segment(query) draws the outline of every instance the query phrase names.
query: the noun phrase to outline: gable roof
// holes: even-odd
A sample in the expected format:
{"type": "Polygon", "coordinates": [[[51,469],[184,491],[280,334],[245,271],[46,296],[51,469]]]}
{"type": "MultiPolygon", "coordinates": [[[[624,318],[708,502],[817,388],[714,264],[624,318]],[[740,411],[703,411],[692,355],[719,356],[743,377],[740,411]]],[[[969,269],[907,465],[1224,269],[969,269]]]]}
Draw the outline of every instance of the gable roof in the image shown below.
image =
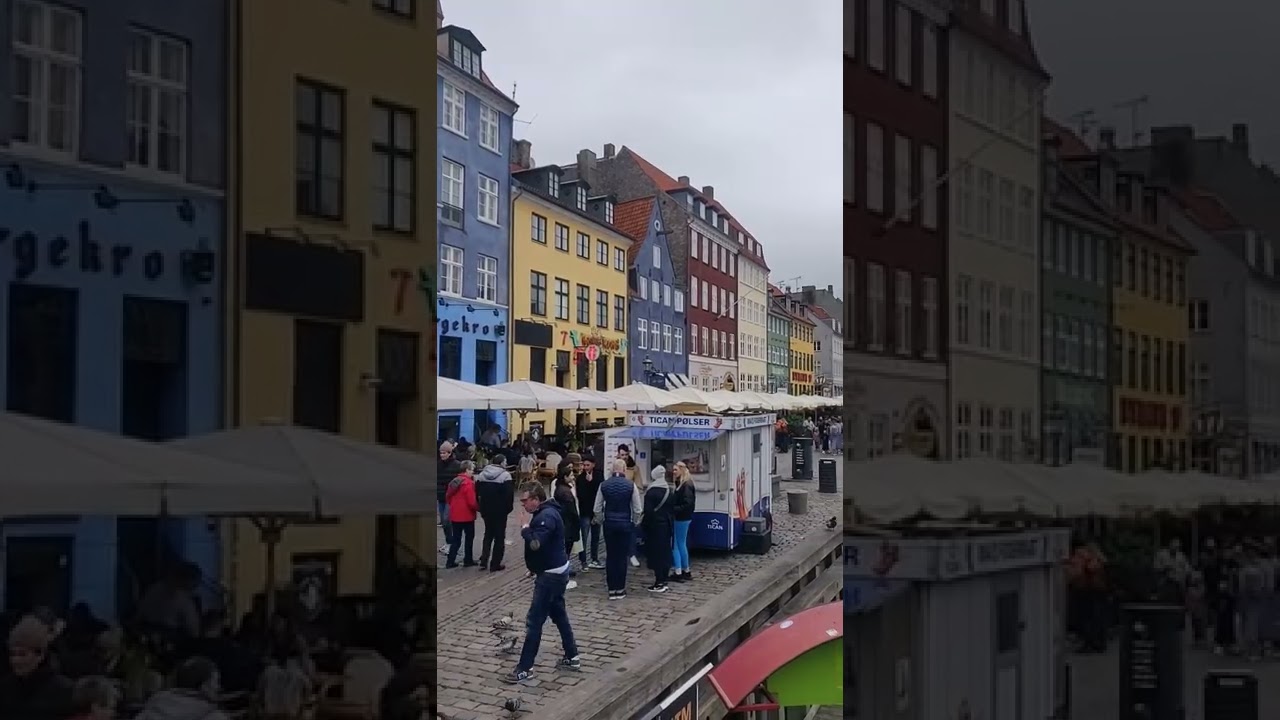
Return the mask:
{"type": "Polygon", "coordinates": [[[628,267],[634,266],[648,233],[653,212],[655,197],[648,197],[628,201],[614,206],[614,225],[622,233],[634,241],[627,249],[628,267]]]}
{"type": "Polygon", "coordinates": [[[1042,120],[1042,132],[1055,138],[1059,143],[1059,156],[1068,159],[1091,157],[1096,153],[1079,135],[1067,127],[1046,116],[1042,120]]]}
{"type": "Polygon", "coordinates": [[[1243,225],[1231,212],[1219,197],[1205,191],[1193,188],[1175,191],[1174,197],[1183,207],[1191,218],[1206,231],[1214,233],[1242,229],[1243,225]]]}
{"type": "Polygon", "coordinates": [[[807,306],[810,313],[820,320],[829,321],[832,319],[829,313],[825,309],[820,306],[815,304],[816,305],[807,306]]]}

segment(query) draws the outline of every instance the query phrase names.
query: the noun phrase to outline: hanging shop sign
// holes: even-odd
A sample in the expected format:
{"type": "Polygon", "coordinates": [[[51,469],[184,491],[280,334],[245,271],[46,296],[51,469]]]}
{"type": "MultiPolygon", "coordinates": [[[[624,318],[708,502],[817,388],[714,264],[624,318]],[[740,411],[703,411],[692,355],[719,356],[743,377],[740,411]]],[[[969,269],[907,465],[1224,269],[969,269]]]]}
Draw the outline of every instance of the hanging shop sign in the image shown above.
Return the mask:
{"type": "Polygon", "coordinates": [[[12,258],[14,279],[25,280],[43,268],[72,269],[85,274],[109,274],[115,278],[135,273],[150,281],[160,280],[169,269],[164,253],[157,251],[141,252],[128,243],[103,243],[94,239],[91,224],[87,221],[79,221],[74,239],[61,234],[48,238],[29,231],[21,231],[0,225],[0,252],[7,252],[12,258]]]}

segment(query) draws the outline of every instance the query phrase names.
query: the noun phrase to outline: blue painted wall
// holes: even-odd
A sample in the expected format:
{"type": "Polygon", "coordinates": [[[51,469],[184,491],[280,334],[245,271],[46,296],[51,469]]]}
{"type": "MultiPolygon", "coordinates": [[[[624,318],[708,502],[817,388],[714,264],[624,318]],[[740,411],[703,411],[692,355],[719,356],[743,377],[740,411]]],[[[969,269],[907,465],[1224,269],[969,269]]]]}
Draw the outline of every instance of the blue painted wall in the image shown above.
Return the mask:
{"type": "Polygon", "coordinates": [[[685,337],[680,353],[640,348],[634,340],[629,344],[630,354],[631,382],[647,382],[644,361],[646,357],[653,362],[653,372],[664,374],[673,373],[688,374],[688,332],[685,309],[687,300],[678,307],[674,299],[675,289],[683,289],[676,277],[666,235],[659,232],[661,228],[660,204],[655,201],[647,227],[647,233],[632,270],[637,282],[651,283],[654,279],[661,284],[673,286],[673,302],[671,306],[664,305],[661,298],[653,298],[651,291],[647,300],[641,298],[637,291],[632,293],[629,302],[629,331],[632,338],[637,338],[639,322],[667,324],[680,329],[685,337]],[[655,267],[654,256],[655,248],[661,257],[655,267]]]}
{"type": "MultiPolygon", "coordinates": [[[[507,309],[483,308],[465,303],[446,300],[444,305],[437,304],[440,365],[446,366],[444,337],[458,337],[461,342],[460,364],[461,374],[460,380],[486,385],[505,382],[508,374],[510,348],[507,333],[509,326],[507,309]],[[493,378],[476,378],[477,341],[488,341],[496,343],[493,378]]],[[[503,428],[507,425],[505,412],[455,411],[440,413],[440,432],[456,440],[460,435],[475,443],[486,424],[496,424],[503,428]],[[457,433],[446,431],[451,423],[458,428],[457,433]]]]}
{"type": "MultiPolygon", "coordinates": [[[[0,233],[8,230],[8,239],[0,242],[0,342],[7,342],[8,288],[16,281],[79,289],[79,310],[76,423],[108,431],[121,430],[122,306],[126,294],[188,303],[188,364],[182,377],[186,396],[176,402],[166,430],[173,434],[208,432],[221,426],[221,280],[199,287],[184,281],[180,265],[182,252],[206,246],[221,260],[224,238],[226,66],[226,0],[114,0],[59,0],[58,6],[80,12],[82,43],[79,130],[74,155],[54,155],[9,142],[13,134],[12,0],[0,0],[0,168],[11,170],[16,188],[0,180],[0,233]],[[125,127],[130,30],[134,27],[185,41],[187,48],[187,123],[183,174],[161,177],[127,167],[128,143],[125,127]],[[119,273],[81,271],[78,256],[82,237],[108,255],[113,245],[132,248],[119,273]],[[124,204],[110,211],[95,205],[92,187],[104,186],[117,198],[161,201],[124,204]],[[50,243],[60,236],[68,239],[68,262],[58,267],[51,263],[50,243]],[[190,201],[194,217],[189,221],[179,218],[175,201],[190,201]],[[148,279],[143,268],[148,256],[158,276],[148,279]],[[27,232],[33,239],[16,239],[27,232]]],[[[72,601],[86,601],[100,614],[111,618],[116,612],[117,518],[97,516],[49,523],[8,520],[0,528],[0,543],[11,537],[62,536],[72,538],[72,601]]],[[[162,532],[172,549],[200,566],[214,579],[219,565],[217,538],[202,518],[171,522],[162,532]]],[[[5,377],[7,353],[0,351],[0,378],[5,377]]],[[[0,598],[4,592],[4,572],[0,572],[0,598]]],[[[0,381],[0,402],[4,402],[5,386],[0,381]]]]}

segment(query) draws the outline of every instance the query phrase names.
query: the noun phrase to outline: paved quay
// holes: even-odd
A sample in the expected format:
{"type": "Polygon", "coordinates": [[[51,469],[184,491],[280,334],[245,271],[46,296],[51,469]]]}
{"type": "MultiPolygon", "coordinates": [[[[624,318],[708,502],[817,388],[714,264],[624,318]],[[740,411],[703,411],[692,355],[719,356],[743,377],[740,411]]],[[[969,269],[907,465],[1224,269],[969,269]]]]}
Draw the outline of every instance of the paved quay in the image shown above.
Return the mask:
{"type": "MultiPolygon", "coordinates": [[[[523,623],[528,607],[532,580],[525,580],[517,514],[512,515],[505,572],[487,573],[474,568],[440,569],[437,579],[438,696],[440,717],[460,720],[512,717],[502,706],[510,699],[518,697],[523,710],[531,714],[550,706],[557,691],[601,680],[602,674],[661,631],[679,623],[681,616],[695,611],[727,588],[743,582],[768,565],[782,552],[815,533],[830,533],[825,525],[831,517],[840,518],[842,494],[818,494],[816,481],[782,482],[783,498],[775,502],[773,548],[768,555],[693,553],[694,582],[672,585],[669,593],[654,596],[643,590],[653,577],[645,567],[631,569],[628,576],[630,595],[622,602],[607,601],[603,569],[578,574],[579,587],[567,593],[568,609],[583,663],[582,672],[558,671],[553,667],[561,652],[558,632],[549,621],[544,629],[542,646],[534,672],[537,678],[524,686],[505,685],[500,676],[514,667],[516,656],[500,654],[492,623],[503,617],[514,618],[513,632],[523,636],[523,623]],[[784,493],[788,489],[809,490],[809,512],[804,515],[789,515],[784,493]]],[[[842,473],[842,463],[837,462],[838,478],[842,473]]],[[[443,547],[442,531],[437,538],[443,547]]]]}

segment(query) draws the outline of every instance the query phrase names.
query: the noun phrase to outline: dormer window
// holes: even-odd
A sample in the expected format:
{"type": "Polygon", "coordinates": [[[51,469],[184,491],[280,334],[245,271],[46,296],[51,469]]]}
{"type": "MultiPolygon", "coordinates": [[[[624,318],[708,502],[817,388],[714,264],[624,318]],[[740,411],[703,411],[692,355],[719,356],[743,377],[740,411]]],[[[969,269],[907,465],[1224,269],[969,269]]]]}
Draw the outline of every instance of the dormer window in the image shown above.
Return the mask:
{"type": "Polygon", "coordinates": [[[706,209],[703,203],[699,201],[695,201],[694,206],[695,214],[700,218],[704,218],[706,209]]]}
{"type": "Polygon", "coordinates": [[[614,223],[614,203],[610,201],[606,201],[604,205],[605,222],[611,225],[614,223]]]}
{"type": "Polygon", "coordinates": [[[709,208],[708,211],[708,218],[711,224],[719,229],[719,221],[717,212],[713,209],[709,208]]]}
{"type": "Polygon", "coordinates": [[[577,208],[581,211],[585,211],[587,208],[587,191],[585,187],[579,186],[576,189],[575,201],[577,208]]]}
{"type": "Polygon", "coordinates": [[[480,56],[471,49],[462,44],[460,41],[456,39],[452,41],[452,59],[455,65],[468,74],[478,79],[481,77],[481,69],[480,56]]]}
{"type": "Polygon", "coordinates": [[[548,180],[547,191],[549,196],[553,198],[558,198],[560,193],[560,181],[558,176],[553,173],[548,173],[548,180]]]}

